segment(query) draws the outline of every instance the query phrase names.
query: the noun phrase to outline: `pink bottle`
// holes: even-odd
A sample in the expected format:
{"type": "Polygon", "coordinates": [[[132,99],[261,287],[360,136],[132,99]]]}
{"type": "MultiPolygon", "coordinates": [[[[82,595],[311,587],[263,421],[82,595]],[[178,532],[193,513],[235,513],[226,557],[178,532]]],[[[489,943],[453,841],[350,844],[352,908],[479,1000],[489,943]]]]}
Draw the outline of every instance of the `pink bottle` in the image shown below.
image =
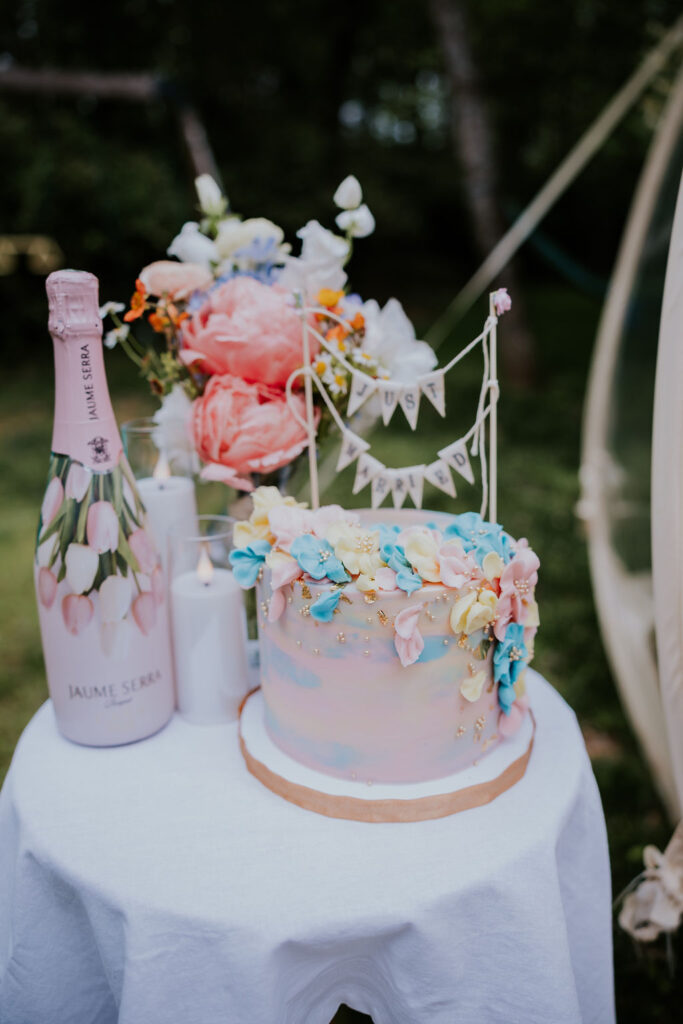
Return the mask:
{"type": "Polygon", "coordinates": [[[48,483],[42,506],[37,539],[35,572],[41,632],[49,689],[60,731],[68,738],[82,744],[105,746],[127,743],[149,736],[165,725],[173,713],[174,699],[165,590],[159,556],[145,527],[145,512],[124,455],[109,396],[104,369],[97,279],[89,273],[66,270],[48,276],[49,326],[54,346],[56,388],[54,425],[48,483]]]}

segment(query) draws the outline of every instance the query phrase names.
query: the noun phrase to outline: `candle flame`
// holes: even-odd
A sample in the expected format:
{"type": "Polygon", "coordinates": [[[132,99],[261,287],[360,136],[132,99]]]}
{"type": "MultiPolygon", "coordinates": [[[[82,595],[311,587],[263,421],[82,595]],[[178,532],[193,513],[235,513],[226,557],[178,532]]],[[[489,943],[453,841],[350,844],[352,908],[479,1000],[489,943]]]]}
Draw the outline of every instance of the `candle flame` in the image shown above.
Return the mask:
{"type": "Polygon", "coordinates": [[[197,575],[199,579],[203,584],[208,585],[211,581],[214,570],[210,557],[207,550],[206,545],[202,545],[201,551],[197,565],[197,575]]]}
{"type": "Polygon", "coordinates": [[[161,451],[152,474],[154,479],[161,482],[170,478],[171,472],[169,463],[163,451],[161,451]]]}

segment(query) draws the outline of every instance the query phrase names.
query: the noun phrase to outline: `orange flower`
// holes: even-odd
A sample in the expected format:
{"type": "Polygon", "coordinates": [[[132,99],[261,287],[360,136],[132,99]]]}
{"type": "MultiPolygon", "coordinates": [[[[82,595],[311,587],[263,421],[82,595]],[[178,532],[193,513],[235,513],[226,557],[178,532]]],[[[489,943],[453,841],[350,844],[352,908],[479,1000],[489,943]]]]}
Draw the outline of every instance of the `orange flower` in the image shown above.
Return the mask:
{"type": "Polygon", "coordinates": [[[329,288],[324,288],[319,291],[317,300],[320,305],[330,309],[336,306],[336,305],[343,296],[345,292],[333,290],[329,288]]]}
{"type": "Polygon", "coordinates": [[[145,311],[146,305],[145,301],[146,297],[145,286],[139,278],[136,282],[136,290],[133,295],[130,302],[131,308],[124,316],[123,321],[130,322],[141,317],[145,311]]]}
{"type": "Polygon", "coordinates": [[[363,315],[358,311],[350,322],[351,328],[356,331],[359,331],[365,327],[365,321],[363,315]]]}
{"type": "Polygon", "coordinates": [[[149,315],[148,320],[154,331],[161,334],[168,323],[168,319],[155,312],[149,315]]]}
{"type": "Polygon", "coordinates": [[[338,324],[329,330],[326,335],[327,340],[331,342],[336,342],[338,343],[343,342],[348,335],[349,331],[344,325],[338,324]]]}

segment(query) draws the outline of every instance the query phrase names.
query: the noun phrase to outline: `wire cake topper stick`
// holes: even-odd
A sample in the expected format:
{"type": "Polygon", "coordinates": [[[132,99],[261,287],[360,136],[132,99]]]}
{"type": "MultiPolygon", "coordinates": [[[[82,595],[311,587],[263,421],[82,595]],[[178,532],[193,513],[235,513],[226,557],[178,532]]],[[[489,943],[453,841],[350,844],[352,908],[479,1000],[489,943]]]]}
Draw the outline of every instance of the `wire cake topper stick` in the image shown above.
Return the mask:
{"type": "MultiPolygon", "coordinates": [[[[338,472],[356,460],[358,464],[353,489],[354,494],[368,484],[372,484],[372,508],[378,507],[390,492],[396,507],[400,507],[409,495],[416,507],[421,507],[423,482],[427,481],[454,498],[458,496],[450,473],[453,469],[470,483],[475,481],[468,454],[468,445],[473,456],[479,456],[482,488],[481,516],[495,522],[497,518],[497,406],[499,398],[499,383],[497,377],[497,318],[511,307],[510,299],[505,288],[489,295],[489,313],[482,332],[441,368],[419,377],[415,384],[405,385],[378,380],[357,367],[351,365],[307,319],[312,314],[321,313],[341,324],[346,324],[345,320],[324,307],[307,305],[302,294],[296,296],[302,324],[302,366],[291,373],[286,385],[286,397],[292,415],[305,430],[308,438],[308,455],[312,507],[317,510],[320,501],[316,438],[317,430],[313,393],[314,383],[342,437],[342,447],[337,466],[338,472]],[[403,404],[403,394],[422,390],[443,417],[445,412],[443,377],[466,355],[481,343],[484,366],[475,422],[466,433],[437,452],[437,459],[429,464],[390,468],[369,453],[370,445],[351,430],[336,407],[311,362],[310,335],[350,373],[350,393],[358,380],[363,397],[378,393],[382,397],[388,386],[395,392],[392,409],[384,422],[388,423],[394,408],[403,404]],[[305,418],[299,412],[293,398],[293,383],[302,376],[304,380],[305,418]],[[490,426],[488,445],[486,437],[486,420],[490,426]]],[[[416,429],[417,415],[407,416],[411,429],[416,429]]],[[[351,395],[347,417],[357,408],[351,395]]]]}

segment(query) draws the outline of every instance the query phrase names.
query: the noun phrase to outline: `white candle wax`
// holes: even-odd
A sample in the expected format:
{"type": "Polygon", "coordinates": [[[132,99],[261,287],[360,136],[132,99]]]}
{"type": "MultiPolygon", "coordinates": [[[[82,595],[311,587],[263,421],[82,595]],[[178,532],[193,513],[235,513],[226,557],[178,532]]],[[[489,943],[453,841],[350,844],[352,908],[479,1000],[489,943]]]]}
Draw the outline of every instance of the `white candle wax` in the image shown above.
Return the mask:
{"type": "Polygon", "coordinates": [[[236,720],[239,706],[248,689],[247,638],[246,619],[242,591],[230,570],[214,568],[210,580],[204,583],[193,569],[173,579],[170,590],[177,691],[179,712],[189,721],[199,725],[236,720]]]}
{"type": "Polygon", "coordinates": [[[167,537],[170,527],[176,527],[188,536],[197,535],[197,508],[194,481],[188,477],[170,476],[160,478],[150,477],[139,479],[137,485],[142,500],[147,512],[149,530],[155,541],[162,559],[163,567],[167,569],[167,537]]]}

